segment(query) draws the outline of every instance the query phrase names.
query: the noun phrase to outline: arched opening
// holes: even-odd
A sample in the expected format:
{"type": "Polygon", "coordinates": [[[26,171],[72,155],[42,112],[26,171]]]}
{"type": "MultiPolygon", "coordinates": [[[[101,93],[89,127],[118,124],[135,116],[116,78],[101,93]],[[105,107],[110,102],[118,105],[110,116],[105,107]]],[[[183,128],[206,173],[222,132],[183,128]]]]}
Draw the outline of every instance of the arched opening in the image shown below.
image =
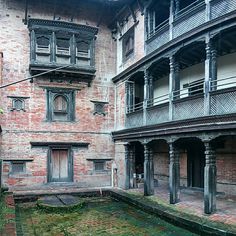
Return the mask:
{"type": "Polygon", "coordinates": [[[143,145],[139,142],[132,142],[131,145],[131,147],[133,151],[133,163],[131,163],[132,166],[131,171],[134,173],[131,173],[131,181],[130,188],[141,188],[143,187],[144,179],[144,149],[143,145]]]}
{"type": "Polygon", "coordinates": [[[68,103],[66,97],[62,95],[57,95],[54,97],[53,104],[53,120],[67,120],[68,116],[68,103]]]}

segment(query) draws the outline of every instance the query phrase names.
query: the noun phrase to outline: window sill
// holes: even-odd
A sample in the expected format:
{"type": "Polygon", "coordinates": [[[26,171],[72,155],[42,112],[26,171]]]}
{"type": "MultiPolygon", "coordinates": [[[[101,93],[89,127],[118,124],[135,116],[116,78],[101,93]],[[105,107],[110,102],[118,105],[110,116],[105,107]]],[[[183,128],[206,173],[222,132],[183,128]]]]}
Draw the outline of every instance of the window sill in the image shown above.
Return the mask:
{"type": "Polygon", "coordinates": [[[10,172],[8,175],[9,178],[23,178],[28,177],[33,175],[29,172],[22,172],[16,173],[10,172]]]}

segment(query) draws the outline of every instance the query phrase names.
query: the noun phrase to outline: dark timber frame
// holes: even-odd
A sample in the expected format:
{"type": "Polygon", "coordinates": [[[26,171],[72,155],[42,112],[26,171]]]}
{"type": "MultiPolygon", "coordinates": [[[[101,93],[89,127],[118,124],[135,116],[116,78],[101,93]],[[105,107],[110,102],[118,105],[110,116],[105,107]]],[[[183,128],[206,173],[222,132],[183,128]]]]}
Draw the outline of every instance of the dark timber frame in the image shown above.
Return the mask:
{"type": "Polygon", "coordinates": [[[28,26],[30,33],[30,46],[31,50],[30,55],[30,69],[31,75],[43,71],[45,71],[59,67],[65,64],[71,65],[65,69],[57,71],[63,74],[67,74],[68,77],[73,77],[77,76],[77,81],[80,74],[79,80],[86,81],[90,83],[93,78],[96,71],[95,68],[95,36],[98,32],[98,28],[85,25],[80,25],[78,24],[60,21],[56,21],[37,19],[28,19],[28,26]],[[56,44],[57,37],[69,40],[69,50],[68,54],[60,54],[60,58],[64,59],[68,58],[68,61],[62,62],[56,60],[59,58],[59,54],[57,53],[56,44]],[[37,37],[44,37],[48,37],[49,43],[49,52],[36,52],[36,41],[37,37]],[[88,55],[81,56],[77,55],[77,42],[82,42],[88,44],[88,55]],[[48,56],[48,59],[39,60],[37,55],[41,55],[48,56]],[[81,58],[82,62],[77,58],[81,58]]]}

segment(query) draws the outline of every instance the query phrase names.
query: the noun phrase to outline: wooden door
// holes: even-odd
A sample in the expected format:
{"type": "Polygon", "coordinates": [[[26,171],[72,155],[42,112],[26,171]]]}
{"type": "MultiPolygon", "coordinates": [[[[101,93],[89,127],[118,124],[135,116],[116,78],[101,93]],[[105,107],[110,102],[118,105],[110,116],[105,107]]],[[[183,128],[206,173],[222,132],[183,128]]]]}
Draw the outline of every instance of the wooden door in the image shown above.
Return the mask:
{"type": "Polygon", "coordinates": [[[71,175],[71,163],[68,149],[52,149],[51,152],[50,163],[50,167],[49,180],[52,182],[67,182],[72,180],[71,175]]]}
{"type": "Polygon", "coordinates": [[[188,151],[188,186],[190,187],[194,187],[203,188],[204,186],[204,167],[205,163],[204,146],[202,145],[191,145],[191,147],[188,151]]]}

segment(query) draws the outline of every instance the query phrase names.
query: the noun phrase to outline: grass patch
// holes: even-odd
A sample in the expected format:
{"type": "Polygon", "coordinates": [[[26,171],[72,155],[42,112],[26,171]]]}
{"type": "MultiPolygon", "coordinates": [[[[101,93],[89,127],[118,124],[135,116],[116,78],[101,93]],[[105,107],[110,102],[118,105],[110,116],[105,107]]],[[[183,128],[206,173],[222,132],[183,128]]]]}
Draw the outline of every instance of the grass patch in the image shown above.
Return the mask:
{"type": "Polygon", "coordinates": [[[154,236],[158,235],[163,236],[193,236],[195,234],[170,224],[154,216],[133,207],[121,201],[114,201],[109,198],[97,198],[85,199],[86,204],[83,208],[70,212],[48,212],[38,208],[36,204],[28,203],[17,204],[18,211],[17,218],[18,222],[21,226],[22,235],[51,236],[74,236],[78,235],[89,236],[107,236],[111,235],[118,236],[154,236]]]}
{"type": "Polygon", "coordinates": [[[0,197],[0,232],[2,231],[6,223],[9,223],[13,221],[10,219],[6,219],[6,215],[9,214],[14,214],[14,209],[9,208],[5,203],[5,200],[6,194],[2,194],[0,197]]]}

